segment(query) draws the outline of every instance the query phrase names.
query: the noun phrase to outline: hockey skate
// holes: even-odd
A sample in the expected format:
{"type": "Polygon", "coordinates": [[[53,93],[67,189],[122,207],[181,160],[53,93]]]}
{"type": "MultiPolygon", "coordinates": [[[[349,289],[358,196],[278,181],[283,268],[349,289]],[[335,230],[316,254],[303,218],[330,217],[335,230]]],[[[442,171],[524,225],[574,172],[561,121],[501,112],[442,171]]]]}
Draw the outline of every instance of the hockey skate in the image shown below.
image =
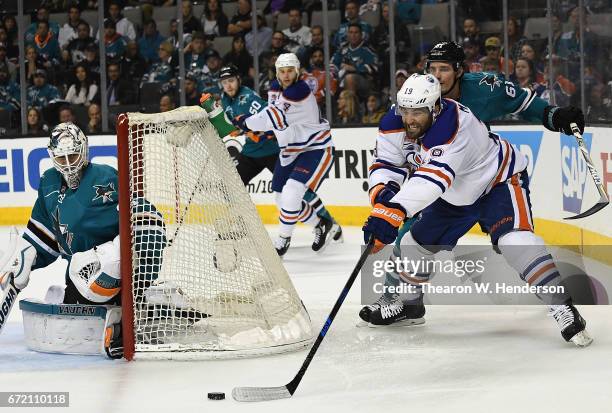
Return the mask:
{"type": "Polygon", "coordinates": [[[549,316],[553,317],[561,329],[561,334],[565,341],[571,342],[580,347],[585,347],[591,344],[593,340],[585,329],[586,323],[575,307],[570,303],[563,305],[555,305],[549,307],[549,316]]]}
{"type": "Polygon", "coordinates": [[[291,240],[291,237],[287,237],[277,236],[279,237],[275,240],[274,245],[279,256],[282,257],[286,253],[289,248],[291,240]]]}
{"type": "Polygon", "coordinates": [[[411,302],[405,302],[401,300],[397,294],[391,296],[383,294],[376,302],[370,305],[363,307],[359,314],[360,318],[365,322],[358,325],[359,326],[377,327],[388,326],[399,327],[425,324],[425,307],[422,301],[422,297],[415,301],[411,302]]]}
{"type": "Polygon", "coordinates": [[[330,220],[326,218],[321,217],[319,221],[315,227],[313,231],[315,235],[314,240],[312,246],[312,250],[316,252],[322,252],[330,242],[332,240],[337,241],[342,238],[342,230],[340,226],[334,220],[330,220]]]}

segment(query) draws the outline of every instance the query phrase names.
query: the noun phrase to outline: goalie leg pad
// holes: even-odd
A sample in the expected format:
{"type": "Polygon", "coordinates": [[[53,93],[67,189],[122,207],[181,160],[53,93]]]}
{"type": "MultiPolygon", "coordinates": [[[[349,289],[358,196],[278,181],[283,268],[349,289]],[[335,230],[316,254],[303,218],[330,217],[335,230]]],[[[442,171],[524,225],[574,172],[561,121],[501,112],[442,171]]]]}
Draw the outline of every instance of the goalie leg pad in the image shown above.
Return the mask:
{"type": "Polygon", "coordinates": [[[67,354],[94,355],[107,354],[104,347],[106,327],[120,322],[121,316],[121,308],[117,306],[56,304],[48,304],[34,300],[23,299],[19,304],[23,315],[25,341],[28,348],[35,351],[67,354]]]}

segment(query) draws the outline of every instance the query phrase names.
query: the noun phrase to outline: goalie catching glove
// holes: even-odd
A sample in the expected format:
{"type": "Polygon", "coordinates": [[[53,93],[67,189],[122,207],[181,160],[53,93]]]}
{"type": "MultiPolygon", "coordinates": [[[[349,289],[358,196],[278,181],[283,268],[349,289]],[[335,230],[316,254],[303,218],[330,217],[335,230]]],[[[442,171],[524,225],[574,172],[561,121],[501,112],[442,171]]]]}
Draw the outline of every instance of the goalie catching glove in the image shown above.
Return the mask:
{"type": "Polygon", "coordinates": [[[14,280],[14,284],[17,289],[22,290],[28,285],[31,270],[36,258],[36,250],[28,241],[21,237],[15,228],[13,228],[10,235],[9,248],[0,259],[0,286],[4,291],[10,282],[11,278],[14,280]]]}
{"type": "Polygon", "coordinates": [[[77,289],[82,296],[91,301],[97,303],[107,303],[120,292],[120,262],[119,235],[113,241],[109,241],[86,251],[73,254],[69,267],[69,276],[77,289]]]}
{"type": "Polygon", "coordinates": [[[375,204],[363,228],[365,242],[368,243],[371,235],[375,238],[375,244],[372,253],[376,253],[382,249],[386,245],[394,242],[398,235],[398,230],[406,216],[406,211],[400,204],[387,201],[382,201],[375,204]]]}

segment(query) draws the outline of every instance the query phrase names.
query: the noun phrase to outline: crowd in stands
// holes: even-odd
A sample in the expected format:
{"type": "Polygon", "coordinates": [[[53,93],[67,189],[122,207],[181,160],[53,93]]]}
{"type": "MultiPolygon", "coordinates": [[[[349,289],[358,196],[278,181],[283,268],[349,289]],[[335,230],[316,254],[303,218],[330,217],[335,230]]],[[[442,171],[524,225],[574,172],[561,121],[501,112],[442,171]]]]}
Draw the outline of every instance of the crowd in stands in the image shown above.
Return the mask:
{"type": "MultiPolygon", "coordinates": [[[[424,43],[410,34],[409,25],[419,21],[410,5],[432,2],[424,0],[401,1],[395,13],[395,49],[391,50],[389,38],[389,4],[378,0],[329,0],[330,7],[341,11],[340,27],[330,27],[330,65],[324,63],[324,32],[320,24],[309,25],[313,11],[322,8],[319,0],[271,0],[256,18],[258,27],[252,28],[251,0],[227,3],[216,0],[201,0],[201,15],[196,15],[193,2],[189,0],[108,0],[101,29],[82,18],[83,11],[97,8],[96,0],[44,0],[31,14],[32,22],[25,30],[25,52],[23,62],[27,85],[19,86],[19,54],[15,13],[0,15],[0,128],[19,128],[20,93],[26,93],[28,130],[33,134],[42,134],[58,120],[72,118],[89,133],[101,131],[101,84],[99,41],[105,46],[107,103],[112,117],[126,108],[153,112],[170,110],[178,106],[179,52],[184,53],[186,102],[189,106],[198,104],[201,93],[221,94],[218,74],[223,65],[232,63],[239,69],[243,84],[254,86],[254,50],[259,55],[259,92],[265,98],[275,75],[274,62],[281,53],[296,52],[302,66],[302,77],[311,87],[324,114],[327,92],[332,95],[332,125],[376,125],[390,105],[391,81],[397,89],[410,74],[424,70],[424,55],[434,42],[431,38],[424,43]],[[183,38],[179,39],[177,20],[169,16],[155,20],[155,9],[176,5],[178,1],[183,15],[183,38]],[[130,8],[139,10],[139,23],[132,22],[123,13],[130,8]],[[390,52],[395,54],[396,65],[395,78],[390,78],[390,52]],[[377,14],[376,26],[362,18],[364,13],[377,14]],[[49,17],[65,12],[62,26],[49,17]],[[226,51],[218,47],[217,38],[228,39],[226,51]],[[223,10],[231,4],[235,14],[229,15],[223,10]],[[283,29],[277,24],[283,17],[287,23],[283,29]],[[331,80],[330,85],[324,85],[327,70],[331,80]]],[[[482,33],[480,27],[487,15],[458,4],[458,38],[466,54],[465,71],[485,71],[503,75],[522,87],[534,89],[539,96],[560,105],[580,105],[579,8],[564,0],[565,8],[556,7],[553,17],[553,51],[548,50],[547,37],[527,38],[523,35],[526,18],[509,17],[507,24],[508,62],[504,60],[503,33],[482,33]]],[[[611,27],[606,35],[591,29],[590,20],[593,10],[584,9],[584,42],[586,113],[588,122],[601,122],[612,118],[612,80],[606,69],[610,62],[611,27]]]]}

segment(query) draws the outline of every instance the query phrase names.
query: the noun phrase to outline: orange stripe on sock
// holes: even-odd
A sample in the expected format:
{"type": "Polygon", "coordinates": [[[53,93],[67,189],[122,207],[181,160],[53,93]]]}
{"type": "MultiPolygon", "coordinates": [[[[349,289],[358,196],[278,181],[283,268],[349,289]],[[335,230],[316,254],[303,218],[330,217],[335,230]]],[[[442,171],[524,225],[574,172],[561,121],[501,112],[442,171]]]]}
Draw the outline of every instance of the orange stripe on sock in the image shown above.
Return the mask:
{"type": "Polygon", "coordinates": [[[553,268],[555,268],[555,264],[551,262],[543,267],[531,276],[527,281],[530,285],[531,285],[533,281],[537,279],[541,274],[553,268]]]}

